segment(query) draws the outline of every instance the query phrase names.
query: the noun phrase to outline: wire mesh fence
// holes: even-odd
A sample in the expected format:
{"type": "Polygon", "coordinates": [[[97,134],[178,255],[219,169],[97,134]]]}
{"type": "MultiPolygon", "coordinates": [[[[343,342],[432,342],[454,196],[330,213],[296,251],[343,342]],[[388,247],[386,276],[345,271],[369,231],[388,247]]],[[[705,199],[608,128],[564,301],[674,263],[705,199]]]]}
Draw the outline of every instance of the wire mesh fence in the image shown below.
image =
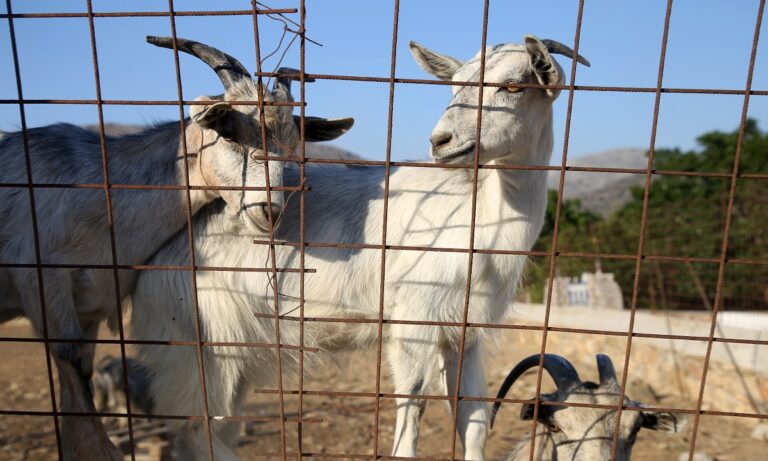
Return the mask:
{"type": "MultiPolygon", "coordinates": [[[[82,343],[91,348],[118,348],[123,393],[131,396],[130,347],[143,346],[147,354],[194,354],[198,393],[187,397],[200,402],[201,414],[136,413],[128,397],[124,411],[95,413],[126,422],[123,447],[131,460],[141,459],[134,431],[144,431],[148,419],[172,423],[197,422],[206,442],[205,455],[214,460],[224,425],[234,422],[268,427],[256,436],[268,441],[246,455],[261,458],[402,459],[388,452],[403,434],[389,429],[393,413],[408,415],[413,401],[445,401],[454,409],[465,403],[533,404],[531,422],[514,427],[535,447],[539,416],[550,408],[584,407],[615,410],[610,458],[621,457],[621,413],[633,411],[686,413],[690,420],[686,451],[689,460],[702,443],[701,427],[706,421],[765,420],[768,416],[758,348],[768,346],[768,337],[736,335],[722,319],[723,311],[764,311],[768,305],[765,219],[768,215],[764,184],[768,172],[743,159],[765,156],[759,132],[749,119],[751,99],[768,96],[768,90],[752,87],[765,2],[755,1],[752,41],[743,89],[665,87],[664,74],[674,1],[666,1],[655,86],[577,85],[578,61],[571,60],[566,82],[498,82],[487,78],[488,28],[494,4],[483,0],[477,75],[451,81],[399,77],[401,1],[391,1],[388,76],[306,72],[305,59],[314,41],[304,0],[288,8],[272,8],[254,0],[244,9],[181,11],[173,0],[147,11],[96,11],[91,0],[84,1],[84,11],[14,13],[14,1],[5,3],[17,98],[0,99],[0,105],[19,109],[25,171],[0,187],[28,197],[34,261],[0,261],[3,270],[33,270],[41,318],[39,338],[9,335],[0,338],[2,344],[43,345],[48,403],[46,409],[0,408],[0,418],[34,417],[52,424],[59,459],[67,452],[66,420],[88,421],[93,413],[66,411],[55,389],[60,385],[51,356],[57,345],[82,343]],[[264,185],[196,185],[189,162],[202,160],[202,149],[188,144],[189,111],[211,101],[185,98],[176,18],[240,16],[250,21],[249,39],[255,52],[257,94],[252,100],[226,99],[231,105],[253,107],[261,131],[249,157],[264,167],[264,185]],[[460,163],[392,160],[396,91],[412,86],[477,90],[472,125],[476,142],[460,163]],[[385,108],[386,133],[383,159],[325,158],[308,155],[307,85],[325,82],[386,86],[385,108]],[[484,93],[499,89],[561,91],[566,102],[562,152],[554,152],[555,166],[524,161],[483,162],[484,93]],[[575,166],[567,158],[577,94],[652,94],[653,104],[646,167],[575,166]],[[103,98],[98,35],[107,21],[130,21],[148,17],[168,21],[177,94],[149,100],[103,98]],[[15,26],[22,21],[78,20],[87,23],[95,98],[26,99],[15,26]],[[166,106],[178,109],[178,136],[183,175],[177,184],[115,183],[110,165],[110,127],[104,116],[109,107],[166,106]],[[31,107],[70,106],[95,106],[102,182],[35,182],[27,112],[31,107]],[[742,99],[738,128],[728,146],[710,155],[720,160],[716,167],[686,164],[683,157],[656,147],[662,95],[726,95],[742,99]],[[477,237],[489,224],[478,220],[479,184],[492,174],[506,172],[535,175],[557,175],[556,192],[551,194],[549,220],[533,248],[502,242],[499,247],[477,237]],[[103,195],[109,258],[96,262],[51,260],[40,232],[41,195],[81,189],[103,195]],[[201,223],[193,194],[264,192],[267,205],[285,195],[281,210],[263,207],[269,225],[265,235],[248,238],[260,260],[238,260],[230,266],[199,264],[198,254],[205,239],[230,241],[201,223]],[[57,270],[110,272],[116,338],[72,338],[50,329],[52,312],[46,288],[47,274],[57,270]],[[183,194],[183,224],[176,252],[141,261],[121,253],[116,195],[150,191],[183,194]],[[562,351],[584,354],[572,344],[594,342],[588,350],[609,348],[620,363],[616,404],[566,403],[543,398],[545,352],[562,351]],[[466,171],[469,188],[464,246],[439,238],[430,241],[428,227],[418,225],[419,210],[401,210],[392,198],[420,187],[392,174],[401,171],[466,171]],[[313,185],[312,167],[339,167],[339,181],[359,181],[356,171],[379,173],[376,235],[362,232],[348,239],[352,221],[336,241],[318,232],[311,207],[328,208],[327,191],[313,185]],[[189,290],[179,295],[191,318],[192,331],[166,331],[154,338],[125,328],[124,301],[133,282],[126,272],[176,272],[189,290]],[[532,391],[534,399],[496,398],[460,386],[477,359],[477,339],[495,333],[519,348],[541,353],[532,391]],[[455,363],[443,364],[445,387],[441,393],[414,384],[408,392],[388,391],[387,344],[399,327],[418,327],[451,338],[438,346],[455,352],[455,363]],[[399,315],[392,310],[399,297],[388,285],[407,275],[393,271],[394,261],[454,261],[459,257],[464,265],[460,300],[423,300],[460,306],[454,316],[399,315]],[[256,301],[269,307],[246,312],[264,340],[256,342],[223,334],[206,313],[215,303],[215,290],[235,289],[231,286],[216,287],[208,277],[199,287],[198,277],[217,273],[263,274],[267,283],[256,301]],[[479,291],[499,288],[478,285],[478,273],[489,260],[522,257],[532,260],[518,292],[518,300],[544,304],[528,319],[491,320],[473,311],[479,291]],[[558,305],[556,280],[589,271],[595,264],[615,275],[626,310],[586,322],[558,305]],[[263,374],[272,380],[248,391],[275,412],[266,415],[251,406],[241,414],[223,414],[214,393],[220,393],[218,366],[228,360],[221,350],[237,355],[247,350],[272,363],[263,374]],[[322,261],[358,255],[376,276],[359,283],[375,283],[365,309],[346,306],[349,315],[317,307],[317,280],[359,276],[341,271],[323,274],[322,261]],[[569,179],[578,174],[630,175],[638,179],[631,204],[605,219],[564,198],[569,179]],[[648,372],[649,345],[673,352],[672,379],[686,403],[673,399],[642,407],[626,402],[633,380],[648,372]],[[316,364],[340,343],[351,342],[345,335],[365,336],[375,355],[353,363],[354,369],[326,381],[311,376],[331,373],[316,364]],[[366,444],[334,452],[323,433],[346,437],[309,407],[338,411],[366,429],[366,444]],[[283,142],[267,121],[267,107],[297,108],[299,137],[295,152],[275,157],[270,146],[283,142]],[[713,356],[722,360],[749,400],[747,409],[718,405],[711,381],[713,356]],[[276,101],[266,95],[268,85],[286,77],[299,83],[296,100],[276,101]],[[270,163],[291,166],[284,183],[271,184],[270,163]],[[297,71],[281,70],[292,51],[298,55],[297,71]],[[647,322],[656,311],[666,314],[663,329],[647,322]],[[405,239],[393,229],[408,218],[411,232],[405,239]],[[750,373],[741,348],[755,349],[750,373]],[[679,358],[675,351],[694,348],[697,359],[679,358]],[[277,32],[265,39],[264,24],[277,25],[277,32]],[[689,191],[687,198],[672,194],[678,190],[689,191]]],[[[463,459],[458,434],[466,424],[454,410],[441,435],[438,450],[407,459],[463,459]]],[[[579,54],[585,1],[576,2],[572,51],[579,54]]],[[[410,363],[390,350],[389,362],[410,363]]],[[[353,301],[355,295],[340,293],[336,299],[353,301]]],[[[364,290],[350,281],[347,290],[364,290]]]]}

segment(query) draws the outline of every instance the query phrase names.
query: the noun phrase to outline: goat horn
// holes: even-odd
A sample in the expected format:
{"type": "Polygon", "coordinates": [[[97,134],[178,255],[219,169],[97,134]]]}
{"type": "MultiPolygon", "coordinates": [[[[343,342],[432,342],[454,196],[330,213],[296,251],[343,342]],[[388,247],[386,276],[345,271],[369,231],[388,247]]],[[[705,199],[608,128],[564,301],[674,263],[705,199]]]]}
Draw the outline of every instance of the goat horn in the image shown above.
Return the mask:
{"type": "Polygon", "coordinates": [[[600,385],[603,386],[618,387],[616,372],[613,363],[609,356],[602,354],[598,354],[596,358],[599,375],[600,385]]]}
{"type": "MultiPolygon", "coordinates": [[[[580,379],[576,370],[570,362],[561,356],[553,354],[544,354],[543,367],[550,375],[559,389],[581,383],[580,379]]],[[[510,372],[501,386],[496,397],[498,399],[503,399],[515,381],[529,369],[539,365],[541,354],[534,354],[520,361],[510,372]]],[[[498,401],[494,403],[491,414],[490,424],[492,428],[497,413],[502,403],[498,401]]]]}
{"type": "Polygon", "coordinates": [[[542,39],[541,41],[547,48],[550,53],[563,55],[575,60],[580,63],[590,68],[590,63],[587,59],[580,55],[574,52],[574,50],[567,46],[557,41],[548,39],[542,39]]]}
{"type": "MultiPolygon", "coordinates": [[[[176,38],[177,49],[194,56],[198,58],[207,64],[214,70],[227,90],[236,83],[244,79],[250,79],[249,71],[236,59],[217,49],[195,41],[181,38],[176,38]]],[[[147,36],[145,41],[156,46],[173,49],[173,37],[165,37],[147,36]]]]}
{"type": "MultiPolygon", "coordinates": [[[[290,100],[292,100],[291,93],[291,81],[299,81],[301,74],[299,70],[287,67],[279,67],[276,72],[277,76],[273,84],[273,91],[278,90],[282,90],[286,92],[290,100]]],[[[313,78],[305,77],[304,82],[314,82],[313,78]]]]}

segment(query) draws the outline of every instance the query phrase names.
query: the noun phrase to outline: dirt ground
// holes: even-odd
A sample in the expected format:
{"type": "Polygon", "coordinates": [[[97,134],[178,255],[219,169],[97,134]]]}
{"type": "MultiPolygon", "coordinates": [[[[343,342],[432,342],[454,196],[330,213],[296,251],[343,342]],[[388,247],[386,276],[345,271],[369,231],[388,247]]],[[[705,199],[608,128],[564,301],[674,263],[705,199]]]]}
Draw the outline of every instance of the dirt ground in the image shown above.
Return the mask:
{"type": "MultiPolygon", "coordinates": [[[[48,460],[57,458],[53,421],[50,416],[19,416],[7,414],[13,411],[51,411],[51,404],[44,351],[42,344],[16,342],[0,342],[0,388],[5,390],[0,397],[0,460],[48,460]]],[[[323,454],[322,459],[352,459],[373,453],[376,409],[373,397],[335,397],[306,395],[303,403],[304,417],[315,421],[302,424],[302,449],[305,453],[323,454]]],[[[696,449],[707,453],[722,461],[768,459],[768,443],[751,439],[750,433],[757,422],[746,418],[704,416],[701,421],[696,449]]],[[[375,392],[376,358],[375,350],[351,354],[342,360],[343,368],[328,367],[305,379],[305,389],[362,392],[375,392]]],[[[540,334],[509,330],[503,333],[498,342],[499,346],[491,348],[486,366],[490,392],[494,393],[511,366],[524,356],[538,351],[540,334]]],[[[419,449],[419,456],[450,458],[452,418],[444,402],[432,401],[428,405],[422,422],[419,449]]],[[[676,460],[689,447],[691,423],[682,434],[671,434],[641,431],[632,459],[640,461],[676,460]]],[[[519,405],[510,405],[501,411],[487,444],[488,460],[502,459],[509,447],[530,434],[530,423],[517,420],[519,405]]],[[[237,450],[243,459],[279,459],[281,432],[277,423],[249,423],[237,450]]],[[[682,401],[671,394],[658,393],[641,381],[632,380],[628,396],[645,403],[684,408],[695,408],[695,401],[682,401]]],[[[388,455],[392,446],[395,409],[394,400],[383,398],[380,403],[378,454],[388,455]]],[[[260,417],[279,417],[279,401],[276,395],[252,393],[248,400],[245,414],[260,417]]],[[[25,324],[15,322],[0,326],[1,337],[28,337],[32,334],[25,324]]],[[[510,393],[509,398],[528,398],[533,397],[535,378],[528,376],[510,393]]],[[[289,421],[286,425],[286,445],[288,453],[298,453],[297,423],[289,421]]],[[[284,403],[287,416],[296,416],[297,396],[286,396],[284,403]]],[[[583,379],[596,379],[593,365],[576,364],[583,379]]],[[[117,347],[100,345],[99,354],[119,354],[117,347]]],[[[392,392],[385,369],[381,392],[392,392]]],[[[618,362],[617,352],[610,352],[618,362]]],[[[458,440],[457,457],[461,452],[458,440]]]]}

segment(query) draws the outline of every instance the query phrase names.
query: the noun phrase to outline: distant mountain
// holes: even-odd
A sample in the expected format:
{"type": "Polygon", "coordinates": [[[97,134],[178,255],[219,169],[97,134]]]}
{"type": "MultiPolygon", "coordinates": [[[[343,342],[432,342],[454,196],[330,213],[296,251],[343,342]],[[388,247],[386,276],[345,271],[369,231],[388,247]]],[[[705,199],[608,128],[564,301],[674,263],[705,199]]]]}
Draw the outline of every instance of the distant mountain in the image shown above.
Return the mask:
{"type": "MultiPolygon", "coordinates": [[[[104,123],[104,128],[106,136],[120,136],[138,133],[146,128],[143,126],[130,124],[110,123],[104,123]]],[[[99,131],[99,124],[88,124],[81,126],[90,131],[98,133],[99,131]]]]}
{"type": "MultiPolygon", "coordinates": [[[[564,197],[568,199],[575,198],[580,200],[584,208],[604,216],[609,214],[619,208],[631,198],[629,190],[633,185],[642,185],[646,179],[644,174],[609,173],[601,172],[581,172],[567,171],[565,177],[564,197]]],[[[646,149],[636,148],[620,148],[583,156],[568,161],[568,166],[615,168],[637,168],[644,169],[647,165],[646,149]]],[[[548,188],[557,189],[560,177],[560,171],[550,171],[548,177],[548,188]]]]}

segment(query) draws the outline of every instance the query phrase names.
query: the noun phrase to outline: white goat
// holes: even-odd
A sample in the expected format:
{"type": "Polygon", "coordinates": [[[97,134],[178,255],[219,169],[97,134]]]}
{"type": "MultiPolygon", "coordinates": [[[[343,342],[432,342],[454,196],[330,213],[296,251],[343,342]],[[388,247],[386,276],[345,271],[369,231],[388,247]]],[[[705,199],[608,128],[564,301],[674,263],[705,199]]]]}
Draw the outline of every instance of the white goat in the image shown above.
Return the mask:
{"type": "MultiPolygon", "coordinates": [[[[625,461],[631,460],[631,454],[638,433],[642,428],[672,432],[680,432],[687,422],[687,415],[680,413],[622,410],[616,456],[612,458],[613,439],[616,422],[616,409],[540,405],[537,416],[536,448],[533,459],[541,461],[569,460],[576,461],[608,460],[625,461]]],[[[544,354],[543,367],[553,379],[557,387],[556,393],[541,394],[541,401],[601,405],[616,405],[620,396],[620,388],[612,361],[608,356],[600,354],[596,357],[600,383],[582,382],[572,364],[563,357],[552,354],[544,354]]],[[[539,365],[540,355],[536,354],[525,358],[513,368],[498,391],[497,398],[503,399],[514,382],[528,370],[539,365]]],[[[522,461],[530,459],[531,441],[527,440],[515,447],[505,461],[522,461]]],[[[532,420],[534,416],[534,403],[527,403],[522,406],[520,416],[522,420],[532,420]]],[[[641,407],[641,403],[631,400],[625,396],[623,406],[641,407]]],[[[492,425],[501,402],[495,402],[490,420],[492,425]]]]}
{"type": "MultiPolygon", "coordinates": [[[[94,339],[101,320],[110,317],[115,322],[117,298],[111,265],[112,257],[104,191],[75,188],[35,188],[35,199],[41,263],[55,266],[42,269],[48,337],[63,341],[51,345],[61,384],[61,412],[94,412],[89,383],[92,372],[94,345],[72,341],[94,339]],[[70,267],[80,265],[105,265],[104,270],[70,267]]],[[[235,59],[215,49],[193,41],[178,39],[178,49],[197,57],[214,69],[225,87],[224,95],[196,99],[211,102],[191,107],[185,136],[191,186],[236,187],[265,187],[267,173],[272,186],[282,186],[282,161],[265,162],[253,160],[252,156],[263,157],[259,112],[255,105],[230,105],[231,100],[257,101],[259,90],[246,69],[235,59]]],[[[103,183],[100,136],[71,124],[58,124],[4,135],[0,138],[1,182],[6,183],[27,183],[25,152],[28,145],[34,182],[50,184],[103,183]]],[[[142,264],[186,224],[186,192],[182,190],[138,190],[116,189],[111,191],[117,258],[120,265],[142,264]]],[[[170,186],[185,184],[184,154],[178,122],[170,122],[134,135],[106,138],[111,184],[170,186]]],[[[36,256],[30,199],[24,188],[0,188],[0,260],[6,263],[35,264],[36,256]]],[[[41,337],[44,330],[37,271],[33,268],[0,268],[0,322],[19,316],[28,317],[41,337]]],[[[232,216],[243,214],[249,235],[263,235],[269,228],[265,205],[279,210],[284,202],[281,193],[272,191],[270,204],[265,191],[215,190],[191,190],[191,206],[193,213],[219,196],[225,200],[232,216]]],[[[64,459],[122,459],[122,454],[110,443],[98,417],[64,417],[62,428],[64,459]]],[[[292,152],[298,139],[298,130],[290,106],[267,106],[264,115],[269,135],[268,154],[275,157],[292,152]]],[[[350,120],[330,121],[308,118],[307,137],[323,140],[350,127],[350,120]]],[[[265,91],[267,101],[290,102],[290,80],[279,77],[272,92],[265,91]]],[[[132,290],[136,277],[136,271],[119,271],[120,299],[132,290]]],[[[173,49],[172,38],[146,37],[151,44],[173,49]]]]}
{"type": "MultiPolygon", "coordinates": [[[[387,244],[465,249],[469,243],[472,173],[464,168],[393,168],[390,173],[387,244]]],[[[308,187],[304,217],[306,241],[349,244],[379,244],[383,229],[383,169],[309,165],[307,169],[308,187]]],[[[383,317],[391,320],[462,322],[468,262],[466,252],[387,251],[383,317]]],[[[481,163],[548,166],[552,148],[552,103],[558,92],[547,89],[523,89],[504,86],[484,89],[482,138],[479,146],[481,163]]],[[[537,237],[544,218],[546,199],[546,172],[482,168],[478,180],[475,249],[529,250],[537,237]]],[[[305,276],[305,316],[378,319],[381,250],[307,247],[306,266],[317,271],[305,276]]],[[[201,321],[206,341],[275,342],[274,308],[270,274],[250,272],[205,272],[197,274],[201,321]]],[[[422,395],[439,382],[447,395],[454,393],[461,328],[395,323],[388,327],[388,358],[393,374],[395,393],[422,395]]],[[[132,331],[142,339],[192,340],[195,320],[189,273],[152,271],[142,274],[132,297],[134,304],[132,331]]],[[[276,357],[273,348],[206,347],[204,360],[210,415],[235,415],[252,385],[274,386],[276,357]]],[[[157,414],[202,415],[202,399],[194,348],[142,346],[139,351],[152,376],[151,388],[157,414]]],[[[266,246],[256,246],[221,211],[221,205],[211,205],[196,218],[194,229],[197,263],[214,266],[263,267],[269,259],[266,246]]],[[[524,45],[502,45],[488,50],[485,76],[488,82],[561,84],[564,72],[549,53],[574,54],[562,44],[527,36],[524,45]]],[[[496,323],[510,307],[526,258],[519,255],[475,254],[471,285],[469,322],[496,323]]],[[[453,100],[432,135],[432,155],[438,163],[470,162],[475,145],[478,87],[455,86],[453,100]]],[[[328,350],[348,349],[377,342],[377,325],[307,322],[305,344],[328,350]]],[[[458,426],[467,459],[483,460],[489,408],[484,402],[460,402],[458,426]]],[[[425,70],[443,79],[478,81],[479,57],[463,63],[411,43],[412,54],[425,70]]],[[[299,344],[298,311],[299,273],[278,273],[279,312],[287,317],[281,323],[280,344],[299,344]]],[[[415,456],[420,417],[425,401],[403,397],[398,403],[394,456],[415,456]]],[[[486,396],[479,330],[469,329],[464,354],[461,393],[466,396],[486,396]]],[[[178,426],[177,447],[180,459],[207,459],[207,435],[202,423],[186,422],[178,426]]],[[[217,460],[237,459],[231,448],[236,441],[237,423],[214,423],[213,446],[217,460]]],[[[288,201],[277,237],[290,242],[299,242],[299,200],[288,201]]],[[[153,264],[183,263],[189,257],[183,232],[156,254],[153,264]]],[[[276,261],[280,268],[299,268],[300,254],[295,245],[277,246],[276,261]]],[[[283,349],[282,370],[287,373],[296,371],[297,353],[283,349]]],[[[286,184],[298,183],[296,169],[286,168],[286,184]]]]}

